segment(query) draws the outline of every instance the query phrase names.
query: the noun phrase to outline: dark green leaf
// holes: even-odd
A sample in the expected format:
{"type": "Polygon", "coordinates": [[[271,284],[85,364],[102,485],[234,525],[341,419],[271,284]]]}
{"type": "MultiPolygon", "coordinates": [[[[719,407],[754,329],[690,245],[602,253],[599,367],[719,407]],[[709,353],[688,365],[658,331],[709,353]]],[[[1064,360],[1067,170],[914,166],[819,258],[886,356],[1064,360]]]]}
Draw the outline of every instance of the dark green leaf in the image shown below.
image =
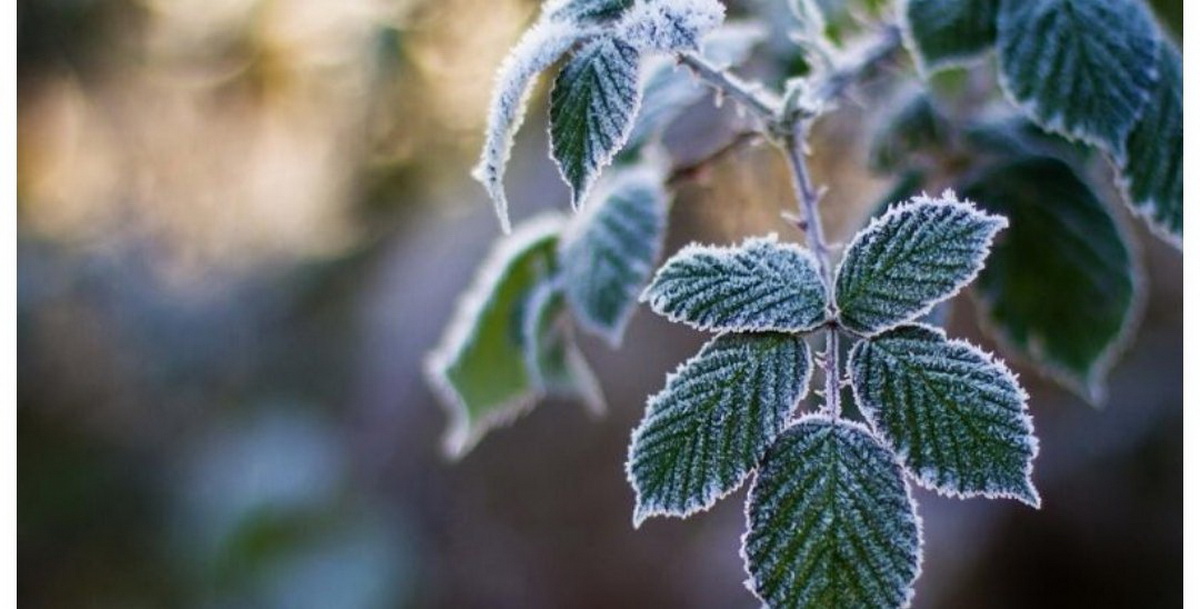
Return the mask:
{"type": "Polygon", "coordinates": [[[1178,51],[1163,41],[1159,55],[1159,79],[1147,108],[1129,136],[1126,157],[1121,163],[1122,183],[1127,199],[1138,214],[1146,217],[1158,233],[1177,245],[1182,245],[1183,219],[1183,86],[1182,61],[1178,51]]]}
{"type": "Polygon", "coordinates": [[[929,72],[945,67],[960,65],[991,49],[996,39],[996,23],[999,0],[907,0],[902,11],[907,36],[924,71],[929,72]]]}

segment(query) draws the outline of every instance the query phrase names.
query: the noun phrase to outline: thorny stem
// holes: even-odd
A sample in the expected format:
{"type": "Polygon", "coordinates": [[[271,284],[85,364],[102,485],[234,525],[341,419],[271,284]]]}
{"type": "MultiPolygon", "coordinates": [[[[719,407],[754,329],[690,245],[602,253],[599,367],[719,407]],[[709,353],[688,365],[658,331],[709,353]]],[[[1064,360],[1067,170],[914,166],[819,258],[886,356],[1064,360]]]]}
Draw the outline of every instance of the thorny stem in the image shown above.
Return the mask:
{"type": "MultiPolygon", "coordinates": [[[[834,279],[830,248],[825,238],[819,207],[820,194],[815,187],[806,162],[806,141],[812,124],[821,108],[841,95],[869,69],[897,52],[901,45],[900,29],[894,24],[885,24],[870,42],[845,56],[843,60],[829,70],[817,75],[810,81],[805,110],[781,115],[780,104],[774,97],[767,97],[762,90],[712,66],[696,55],[680,54],[680,62],[688,66],[703,80],[723,94],[728,95],[765,122],[769,135],[776,138],[788,161],[796,194],[801,221],[798,226],[806,233],[808,242],[817,259],[828,293],[832,295],[834,279]]],[[[832,324],[826,327],[826,350],[822,358],[824,366],[826,413],[835,418],[840,417],[840,398],[841,380],[839,360],[838,328],[832,324]]]]}

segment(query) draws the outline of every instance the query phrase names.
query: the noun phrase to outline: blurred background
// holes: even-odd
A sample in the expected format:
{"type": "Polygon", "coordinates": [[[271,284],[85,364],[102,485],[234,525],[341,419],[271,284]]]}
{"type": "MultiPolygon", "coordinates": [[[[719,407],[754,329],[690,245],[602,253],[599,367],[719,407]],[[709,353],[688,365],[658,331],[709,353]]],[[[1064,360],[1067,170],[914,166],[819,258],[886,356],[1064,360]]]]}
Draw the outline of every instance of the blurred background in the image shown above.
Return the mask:
{"type": "MultiPolygon", "coordinates": [[[[590,339],[583,344],[608,396],[610,413],[596,420],[574,403],[548,401],[514,425],[493,433],[459,464],[444,461],[438,448],[447,419],[423,380],[419,366],[498,230],[489,202],[467,173],[478,153],[493,70],[538,9],[536,0],[18,0],[18,459],[19,601],[22,607],[536,608],[753,607],[738,555],[744,491],[688,522],[658,519],[632,530],[633,497],[622,470],[629,434],[666,372],[699,348],[704,336],[638,311],[619,350],[590,339]]],[[[916,608],[1178,607],[1182,598],[1182,255],[1127,221],[1139,245],[1149,291],[1140,330],[1111,375],[1107,405],[1100,411],[1020,366],[1042,443],[1035,476],[1045,504],[1036,512],[1007,501],[955,501],[919,492],[927,554],[916,608]]],[[[677,189],[667,253],[694,239],[723,243],[785,226],[777,218],[792,197],[777,154],[750,146],[677,189]]],[[[816,177],[832,189],[827,205],[834,236],[846,237],[888,186],[862,172],[867,116],[852,104],[822,124],[814,144],[816,177]]],[[[544,85],[518,142],[508,184],[516,218],[567,205],[567,194],[545,152],[544,85]]],[[[667,135],[682,161],[720,145],[735,117],[704,104],[667,135]]],[[[956,302],[949,332],[982,342],[969,301],[956,302]]],[[[1179,40],[1182,0],[1163,0],[1153,8],[1179,40]]],[[[730,8],[779,11],[783,2],[746,0],[730,8]]]]}

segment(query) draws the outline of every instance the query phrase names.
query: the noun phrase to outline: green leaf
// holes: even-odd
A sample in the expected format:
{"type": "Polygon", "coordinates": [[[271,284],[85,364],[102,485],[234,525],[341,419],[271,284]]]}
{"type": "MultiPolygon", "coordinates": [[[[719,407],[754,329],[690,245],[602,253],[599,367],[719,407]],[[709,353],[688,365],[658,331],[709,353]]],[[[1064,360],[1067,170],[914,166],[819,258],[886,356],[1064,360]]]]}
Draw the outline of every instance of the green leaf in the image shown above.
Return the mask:
{"type": "Polygon", "coordinates": [[[846,420],[833,420],[819,414],[803,417],[783,433],[767,453],[747,500],[748,531],[743,542],[743,553],[753,592],[771,609],[898,609],[909,604],[922,557],[919,521],[902,471],[894,456],[863,426],[846,420]]]}
{"type": "Polygon", "coordinates": [[[662,172],[650,167],[636,167],[615,172],[608,183],[572,221],[563,238],[560,257],[567,299],[582,327],[605,338],[614,346],[619,344],[626,324],[636,307],[639,293],[654,269],[654,264],[660,254],[666,226],[668,195],[662,183],[662,172]]]}
{"type": "Polygon", "coordinates": [[[503,186],[503,178],[510,155],[514,137],[523,121],[528,100],[536,77],[589,33],[569,24],[552,21],[543,21],[530,28],[511,51],[498,70],[489,107],[485,139],[481,159],[472,171],[472,176],[483,185],[493,201],[503,232],[508,233],[511,229],[508,213],[508,203],[503,186]]]}
{"type": "Polygon", "coordinates": [[[918,196],[905,204],[894,206],[857,234],[847,250],[836,276],[835,298],[841,323],[850,330],[863,334],[873,334],[920,317],[939,302],[951,297],[973,280],[981,268],[993,238],[1008,222],[1002,217],[982,213],[969,204],[957,201],[950,191],[937,200],[918,196]]]}
{"type": "Polygon", "coordinates": [[[634,4],[634,0],[550,0],[542,11],[551,19],[570,22],[577,24],[604,23],[610,22],[620,17],[634,4]]]}
{"type": "Polygon", "coordinates": [[[1046,129],[1096,145],[1122,159],[1127,137],[1145,107],[1157,77],[1155,68],[1158,46],[1156,27],[1139,0],[1002,0],[998,21],[998,43],[1001,83],[1007,93],[1030,117],[1046,129]]]}
{"type": "Polygon", "coordinates": [[[964,187],[964,194],[988,211],[1010,217],[1011,227],[994,249],[988,265],[975,286],[990,330],[1006,345],[1094,402],[1102,400],[1104,377],[1131,331],[1141,290],[1128,243],[1102,202],[1069,166],[1058,159],[1026,158],[992,168],[964,187]]]}
{"type": "Polygon", "coordinates": [[[551,153],[562,175],[572,190],[572,205],[579,208],[602,168],[610,163],[615,155],[627,141],[640,100],[639,73],[639,50],[621,40],[606,36],[589,43],[573,56],[557,77],[551,95],[550,121],[551,153]]]}
{"type": "Polygon", "coordinates": [[[896,451],[900,461],[925,486],[952,497],[982,496],[1015,498],[1037,508],[1041,502],[1031,480],[1032,462],[1038,449],[1026,403],[1028,397],[1011,372],[1003,364],[966,342],[948,340],[940,330],[915,325],[903,326],[856,344],[851,352],[848,365],[856,402],[866,418],[896,451]]]}
{"type": "Polygon", "coordinates": [[[633,434],[626,471],[638,497],[633,521],[636,527],[650,515],[685,516],[711,507],[718,499],[739,487],[783,428],[798,401],[806,394],[812,369],[808,347],[800,337],[784,334],[735,334],[720,335],[668,377],[665,389],[649,399],[645,417],[633,434]]]}
{"type": "Polygon", "coordinates": [[[522,332],[526,366],[534,386],[550,395],[579,399],[595,414],[603,413],[606,409],[600,385],[575,342],[563,293],[555,281],[542,281],[528,296],[524,306],[522,332]]]}
{"type": "Polygon", "coordinates": [[[827,319],[827,298],[816,260],[809,251],[797,245],[780,243],[774,233],[764,238],[750,238],[737,247],[687,245],[661,267],[641,297],[657,313],[675,322],[683,322],[701,330],[726,331],[762,331],[803,332],[816,328],[827,319]]]}
{"type": "Polygon", "coordinates": [[[527,368],[522,328],[522,316],[525,300],[534,286],[548,277],[553,270],[556,244],[564,222],[558,215],[536,218],[521,225],[516,231],[498,241],[469,288],[460,298],[454,315],[438,346],[428,355],[425,368],[427,378],[449,411],[451,426],[445,438],[444,447],[448,455],[458,458],[468,452],[487,430],[514,418],[534,403],[540,391],[527,368]]]}
{"type": "Polygon", "coordinates": [[[947,67],[959,66],[991,49],[997,37],[996,23],[999,0],[907,0],[902,10],[904,28],[910,47],[916,51],[915,55],[923,73],[928,73],[947,67]]]}
{"type": "Polygon", "coordinates": [[[1182,246],[1183,218],[1183,87],[1182,60],[1177,50],[1168,43],[1162,42],[1158,64],[1159,78],[1149,104],[1128,138],[1126,159],[1119,162],[1122,188],[1133,210],[1148,220],[1157,233],[1178,246],[1182,246]]]}

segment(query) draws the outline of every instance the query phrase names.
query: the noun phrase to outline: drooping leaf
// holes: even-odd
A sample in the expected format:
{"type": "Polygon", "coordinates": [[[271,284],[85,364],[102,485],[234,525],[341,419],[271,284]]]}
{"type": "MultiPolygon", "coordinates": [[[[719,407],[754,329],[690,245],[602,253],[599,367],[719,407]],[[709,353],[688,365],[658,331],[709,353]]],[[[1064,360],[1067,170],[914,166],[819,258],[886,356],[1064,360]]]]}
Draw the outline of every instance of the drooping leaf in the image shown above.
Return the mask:
{"type": "Polygon", "coordinates": [[[427,357],[425,369],[427,378],[449,411],[452,423],[443,443],[448,456],[459,457],[468,452],[487,430],[512,419],[534,403],[540,391],[526,367],[521,315],[527,294],[553,271],[556,244],[563,225],[562,217],[554,215],[536,218],[523,224],[514,232],[498,241],[469,288],[460,298],[454,314],[439,344],[427,357]]]}
{"type": "Polygon", "coordinates": [[[652,2],[640,2],[633,7],[618,26],[619,36],[638,48],[660,51],[686,51],[698,49],[703,36],[721,24],[724,19],[725,9],[723,4],[717,0],[656,0],[652,2]]]}
{"type": "Polygon", "coordinates": [[[1046,129],[1096,145],[1122,159],[1127,137],[1144,109],[1157,78],[1155,67],[1158,50],[1157,34],[1154,23],[1140,0],[1001,0],[997,29],[997,42],[1002,86],[1029,117],[1046,129]]]}
{"type": "Polygon", "coordinates": [[[493,201],[503,232],[508,233],[511,229],[508,213],[508,204],[503,185],[503,178],[515,135],[523,121],[526,106],[536,76],[556,61],[574,45],[589,35],[588,31],[564,22],[546,20],[536,24],[527,31],[505,59],[497,73],[489,106],[487,126],[481,159],[472,171],[472,176],[483,185],[493,201]]]}
{"type": "Polygon", "coordinates": [[[605,188],[597,191],[583,211],[575,217],[565,233],[560,248],[560,258],[567,300],[583,328],[604,337],[614,346],[619,344],[626,324],[636,307],[639,293],[653,271],[661,250],[666,226],[668,197],[661,172],[651,167],[636,167],[615,172],[605,188]]]}
{"type": "Polygon", "coordinates": [[[779,243],[773,234],[766,237],[750,238],[737,247],[725,247],[690,245],[682,249],[661,267],[641,297],[657,313],[675,322],[683,322],[701,330],[805,332],[818,327],[827,317],[827,298],[816,260],[809,251],[795,244],[779,243]]]}
{"type": "Polygon", "coordinates": [[[633,434],[626,471],[638,497],[633,521],[636,527],[650,515],[686,516],[710,507],[720,498],[739,487],[786,424],[792,410],[807,391],[811,373],[810,353],[804,340],[795,335],[768,333],[735,333],[718,336],[668,378],[664,389],[649,399],[646,415],[633,434]]]}
{"type": "Polygon", "coordinates": [[[912,320],[926,313],[937,303],[954,295],[978,275],[995,234],[1007,225],[1005,218],[982,213],[969,204],[957,201],[950,191],[938,199],[918,196],[908,203],[895,206],[858,233],[850,245],[838,270],[835,285],[835,299],[841,323],[855,332],[873,334],[912,320]]]}
{"type": "Polygon", "coordinates": [[[1162,42],[1158,64],[1159,77],[1150,102],[1128,138],[1126,158],[1120,164],[1123,190],[1133,209],[1148,220],[1156,232],[1177,245],[1182,245],[1183,219],[1183,87],[1182,60],[1177,50],[1168,43],[1162,42]]]}
{"type": "Polygon", "coordinates": [[[557,77],[551,95],[550,122],[551,151],[562,175],[572,190],[572,205],[577,208],[581,205],[602,168],[610,163],[615,155],[627,141],[640,100],[639,77],[639,50],[614,37],[606,36],[597,39],[585,46],[570,60],[557,77]]]}
{"type": "Polygon", "coordinates": [[[1129,245],[1102,202],[1068,165],[1058,159],[1026,158],[995,167],[964,187],[964,194],[989,212],[1007,215],[1012,225],[994,251],[976,286],[989,329],[1005,344],[1094,402],[1102,398],[1104,377],[1131,330],[1141,291],[1129,245]]]}
{"type": "Polygon", "coordinates": [[[606,409],[601,387],[575,342],[564,296],[556,281],[543,281],[535,287],[526,299],[522,319],[522,335],[526,367],[536,388],[548,394],[579,399],[592,413],[600,414],[606,409]]]}
{"type": "Polygon", "coordinates": [[[912,584],[920,570],[921,544],[919,521],[902,471],[894,456],[863,426],[843,419],[836,421],[821,415],[806,416],[783,432],[767,454],[747,499],[748,530],[742,546],[751,589],[770,609],[897,609],[907,606],[913,594],[912,584]]]}
{"type": "Polygon", "coordinates": [[[990,50],[995,43],[997,32],[997,16],[1000,0],[907,0],[902,11],[905,34],[923,72],[928,73],[942,68],[960,65],[990,50]]]}
{"type": "Polygon", "coordinates": [[[919,325],[902,326],[856,344],[847,363],[858,407],[874,428],[895,448],[901,463],[925,486],[951,496],[1013,497],[1036,508],[1041,502],[1031,480],[1032,462],[1038,448],[1026,406],[1027,396],[1007,367],[967,342],[947,339],[942,331],[919,325]]]}
{"type": "Polygon", "coordinates": [[[914,167],[919,165],[918,160],[919,155],[943,147],[949,136],[949,126],[946,119],[936,107],[931,96],[922,93],[914,95],[901,103],[898,110],[888,116],[872,137],[868,163],[871,170],[880,173],[891,173],[903,167],[914,167]]]}
{"type": "Polygon", "coordinates": [[[551,19],[570,22],[577,24],[606,23],[617,19],[634,4],[634,0],[550,0],[542,11],[551,19]]]}

